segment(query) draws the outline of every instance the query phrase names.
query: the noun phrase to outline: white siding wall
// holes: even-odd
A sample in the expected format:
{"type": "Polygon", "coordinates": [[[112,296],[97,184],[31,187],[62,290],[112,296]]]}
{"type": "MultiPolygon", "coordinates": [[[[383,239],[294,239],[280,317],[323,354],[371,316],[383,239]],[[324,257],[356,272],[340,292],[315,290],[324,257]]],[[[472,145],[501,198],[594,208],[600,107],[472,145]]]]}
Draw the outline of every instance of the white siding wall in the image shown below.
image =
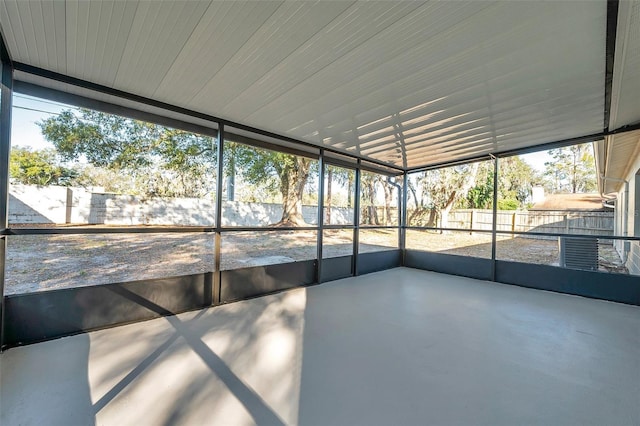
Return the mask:
{"type": "MultiPolygon", "coordinates": [[[[628,236],[640,236],[640,157],[637,157],[629,172],[625,179],[628,183],[628,199],[625,200],[625,189],[623,184],[620,192],[617,194],[616,217],[616,235],[624,235],[625,225],[628,236]],[[625,202],[628,207],[625,215],[625,202]]],[[[629,250],[627,261],[627,267],[630,274],[640,275],[640,242],[636,241],[632,241],[628,244],[629,250]]],[[[620,241],[615,246],[622,255],[624,248],[624,242],[620,241]]]]}

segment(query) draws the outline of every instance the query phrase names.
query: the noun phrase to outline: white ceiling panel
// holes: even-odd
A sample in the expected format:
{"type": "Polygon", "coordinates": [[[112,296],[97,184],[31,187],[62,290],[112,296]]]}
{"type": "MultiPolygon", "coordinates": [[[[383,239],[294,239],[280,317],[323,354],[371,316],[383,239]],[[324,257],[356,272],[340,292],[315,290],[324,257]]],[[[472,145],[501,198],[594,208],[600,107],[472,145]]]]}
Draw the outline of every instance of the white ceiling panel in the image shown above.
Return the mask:
{"type": "Polygon", "coordinates": [[[118,69],[114,86],[129,92],[134,92],[148,97],[152,96],[181,51],[208,7],[210,2],[198,1],[166,2],[157,1],[140,1],[136,10],[135,16],[118,69]]]}
{"type": "Polygon", "coordinates": [[[41,67],[52,67],[66,71],[65,26],[65,4],[61,2],[31,2],[15,0],[7,0],[0,3],[0,20],[9,51],[17,50],[23,52],[26,59],[30,64],[41,67]]]}
{"type": "MultiPolygon", "coordinates": [[[[0,4],[0,26],[13,60],[239,123],[407,168],[453,161],[602,132],[604,122],[605,60],[607,3],[603,1],[554,2],[456,1],[377,2],[359,1],[78,1],[3,0],[0,4]]],[[[640,1],[620,2],[612,96],[612,127],[640,122],[640,1]]]]}
{"type": "Polygon", "coordinates": [[[272,69],[349,7],[351,3],[346,1],[338,3],[342,8],[325,1],[315,2],[289,2],[282,4],[254,34],[207,84],[193,100],[196,105],[207,105],[210,92],[215,92],[216,102],[223,106],[235,99],[238,93],[242,93],[265,73],[272,69]]]}
{"type": "MultiPolygon", "coordinates": [[[[444,99],[459,90],[466,90],[469,98],[458,100],[458,105],[468,102],[473,105],[468,111],[487,111],[486,118],[498,129],[501,110],[514,111],[514,107],[527,107],[528,98],[518,99],[522,92],[538,96],[547,92],[548,101],[537,104],[538,111],[552,111],[554,107],[576,107],[576,113],[571,115],[572,121],[564,123],[566,136],[593,133],[602,129],[603,92],[604,70],[601,65],[604,52],[604,10],[592,11],[597,29],[590,34],[576,30],[590,16],[588,12],[574,13],[572,8],[556,9],[553,14],[565,12],[564,27],[550,25],[550,12],[538,10],[533,4],[513,5],[527,18],[508,28],[499,24],[515,11],[504,10],[504,4],[490,7],[483,3],[485,9],[473,15],[462,24],[470,27],[469,31],[455,31],[455,25],[418,45],[404,47],[393,60],[384,60],[380,66],[348,76],[341,72],[339,64],[334,63],[335,70],[325,69],[314,78],[322,79],[317,84],[301,85],[270,105],[267,111],[259,111],[246,120],[251,121],[266,116],[268,121],[255,124],[286,129],[297,136],[312,140],[319,137],[320,130],[335,135],[350,134],[352,141],[323,139],[325,143],[357,146],[360,141],[354,128],[385,117],[380,110],[392,111],[387,117],[393,118],[400,108],[409,108],[426,99],[444,99]],[[566,39],[573,48],[568,52],[566,47],[552,49],[555,39],[566,39]],[[288,105],[299,104],[296,99],[309,99],[305,106],[289,111],[288,105]],[[333,86],[334,90],[323,94],[316,88],[333,86]],[[565,93],[558,98],[555,94],[558,90],[565,93]],[[375,108],[375,116],[368,111],[375,108]],[[483,108],[477,104],[480,98],[483,108]],[[313,122],[306,117],[315,117],[313,122]]],[[[442,109],[440,116],[453,115],[442,109]]],[[[399,31],[407,27],[403,21],[399,31]]],[[[533,140],[531,144],[545,141],[533,140]]]]}
{"type": "MultiPolygon", "coordinates": [[[[21,82],[43,87],[65,94],[73,95],[99,101],[104,103],[149,113],[172,120],[176,120],[210,129],[210,131],[214,131],[218,129],[218,124],[213,121],[151,105],[97,91],[90,90],[62,82],[56,81],[20,71],[16,71],[13,77],[21,82]]],[[[64,99],[56,99],[59,103],[67,104],[72,103],[64,99]]],[[[26,93],[32,96],[36,96],[38,94],[26,93]]]]}
{"type": "Polygon", "coordinates": [[[365,7],[360,3],[354,3],[321,30],[303,43],[287,57],[275,66],[265,72],[259,79],[224,106],[224,113],[230,116],[245,116],[263,107],[285,92],[300,84],[317,72],[356,48],[375,35],[400,19],[406,16],[420,6],[420,2],[393,2],[388,4],[383,2],[373,2],[365,7]]]}
{"type": "Polygon", "coordinates": [[[126,48],[138,3],[134,2],[109,1],[99,2],[75,1],[67,1],[66,3],[56,2],[66,5],[66,22],[76,24],[66,26],[66,42],[67,74],[74,77],[110,86],[114,83],[122,56],[126,48]]]}
{"type": "MultiPolygon", "coordinates": [[[[172,103],[192,106],[190,102],[193,98],[202,92],[203,88],[261,27],[278,8],[282,5],[282,1],[236,2],[223,2],[214,1],[203,15],[201,20],[155,92],[154,97],[167,100],[171,99],[172,103]]],[[[214,107],[207,105],[200,110],[211,112],[214,107]]],[[[216,99],[216,92],[208,100],[216,99]]]]}

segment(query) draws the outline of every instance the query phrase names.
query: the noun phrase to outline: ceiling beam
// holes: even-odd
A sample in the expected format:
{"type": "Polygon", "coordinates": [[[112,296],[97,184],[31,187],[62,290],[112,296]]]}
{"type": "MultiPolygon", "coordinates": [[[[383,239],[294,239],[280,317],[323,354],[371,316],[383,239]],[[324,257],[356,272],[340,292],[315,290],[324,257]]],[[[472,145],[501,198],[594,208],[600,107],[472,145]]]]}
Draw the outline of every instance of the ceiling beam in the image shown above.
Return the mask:
{"type": "Polygon", "coordinates": [[[2,28],[0,26],[0,59],[3,63],[8,64],[12,64],[11,56],[6,46],[5,40],[4,36],[2,32],[2,28]]]}
{"type": "Polygon", "coordinates": [[[619,0],[607,0],[606,42],[605,65],[605,88],[604,111],[604,124],[603,128],[605,132],[609,130],[610,123],[613,79],[614,69],[615,51],[618,17],[619,0]]]}

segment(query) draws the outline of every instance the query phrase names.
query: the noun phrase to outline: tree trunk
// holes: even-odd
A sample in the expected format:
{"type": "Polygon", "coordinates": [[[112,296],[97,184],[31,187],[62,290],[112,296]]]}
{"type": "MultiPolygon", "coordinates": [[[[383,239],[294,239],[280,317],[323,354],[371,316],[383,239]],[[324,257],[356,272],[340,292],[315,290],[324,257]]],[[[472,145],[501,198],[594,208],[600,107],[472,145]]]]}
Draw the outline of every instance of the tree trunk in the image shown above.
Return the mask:
{"type": "MultiPolygon", "coordinates": [[[[450,203],[442,209],[441,210],[441,222],[440,227],[443,228],[448,228],[448,217],[450,212],[453,205],[453,203],[450,203]]],[[[443,233],[448,233],[450,232],[445,230],[443,233]]]]}
{"type": "Polygon", "coordinates": [[[281,192],[283,197],[283,211],[281,220],[272,226],[276,227],[303,226],[307,226],[302,214],[302,201],[303,191],[309,176],[310,160],[304,158],[296,157],[293,166],[285,167],[280,175],[281,192]]]}
{"type": "Polygon", "coordinates": [[[384,191],[385,200],[384,215],[384,225],[389,225],[391,222],[391,210],[392,194],[393,196],[392,190],[390,184],[383,181],[382,184],[384,191]]]}
{"type": "MultiPolygon", "coordinates": [[[[479,163],[473,163],[467,173],[467,177],[461,185],[450,193],[444,204],[440,209],[441,215],[441,221],[440,228],[448,228],[448,217],[449,213],[455,204],[458,194],[461,197],[466,197],[470,189],[475,186],[479,165],[479,163]]],[[[446,230],[442,233],[448,233],[446,230]]]]}
{"type": "MultiPolygon", "coordinates": [[[[407,220],[407,224],[410,225],[414,224],[413,222],[414,218],[418,217],[421,213],[423,209],[422,203],[419,203],[416,191],[411,182],[412,181],[408,181],[408,188],[414,199],[415,208],[412,213],[408,216],[407,220]]],[[[408,206],[406,206],[407,211],[408,213],[408,206]]]]}
{"type": "Polygon", "coordinates": [[[234,152],[232,152],[229,158],[229,170],[227,178],[227,201],[235,201],[235,163],[234,152]]]}
{"type": "Polygon", "coordinates": [[[438,210],[435,208],[431,208],[433,209],[430,209],[429,217],[428,221],[426,225],[428,227],[436,227],[437,223],[436,224],[438,210]]]}
{"type": "Polygon", "coordinates": [[[369,200],[369,217],[370,221],[369,224],[374,225],[380,225],[376,207],[374,203],[375,197],[375,183],[373,180],[367,184],[369,200]]]}

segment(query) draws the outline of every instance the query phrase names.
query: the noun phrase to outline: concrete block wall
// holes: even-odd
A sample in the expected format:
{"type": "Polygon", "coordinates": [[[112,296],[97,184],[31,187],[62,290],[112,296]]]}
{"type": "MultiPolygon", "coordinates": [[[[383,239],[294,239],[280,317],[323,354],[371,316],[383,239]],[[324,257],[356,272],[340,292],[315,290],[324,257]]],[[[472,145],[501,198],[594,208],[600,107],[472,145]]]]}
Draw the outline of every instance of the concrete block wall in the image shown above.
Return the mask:
{"type": "Polygon", "coordinates": [[[9,204],[9,224],[62,224],[67,223],[71,220],[68,208],[68,188],[64,187],[52,186],[43,187],[32,185],[11,185],[10,189],[9,204]]]}
{"type": "Polygon", "coordinates": [[[93,193],[91,196],[89,224],[128,225],[175,225],[198,226],[210,226],[214,224],[215,210],[215,202],[203,199],[180,198],[172,199],[162,199],[158,198],[148,199],[130,195],[105,194],[93,193]]]}
{"type": "MultiPolygon", "coordinates": [[[[215,222],[215,204],[214,200],[184,198],[166,199],[159,198],[144,200],[138,197],[126,195],[102,194],[93,194],[90,224],[155,225],[171,225],[212,226],[215,222]]],[[[282,205],[269,203],[251,203],[236,201],[224,201],[222,207],[222,222],[224,226],[266,226],[278,222],[282,216],[282,205]]],[[[347,224],[349,215],[353,218],[353,210],[344,208],[332,208],[332,223],[347,224]]],[[[303,217],[308,224],[313,225],[317,223],[317,206],[306,206],[302,208],[303,217]]]]}
{"type": "MultiPolygon", "coordinates": [[[[119,225],[164,225],[213,226],[215,222],[215,201],[207,199],[183,198],[164,199],[160,198],[147,199],[137,196],[90,192],[82,188],[72,188],[52,186],[42,187],[26,185],[11,185],[9,212],[10,224],[96,224],[119,225]]],[[[235,201],[224,201],[223,206],[223,224],[227,226],[266,226],[278,222],[282,215],[282,205],[269,203],[250,203],[235,201]]],[[[331,207],[332,224],[349,224],[349,218],[353,218],[353,209],[331,207]]],[[[303,217],[308,224],[313,225],[317,223],[317,206],[307,205],[302,208],[303,217]]]]}
{"type": "MultiPolygon", "coordinates": [[[[266,226],[277,222],[281,219],[282,213],[282,206],[276,204],[258,203],[249,203],[237,201],[223,201],[222,222],[223,226],[266,226]]],[[[305,220],[309,220],[309,217],[305,217],[305,220]]]]}

